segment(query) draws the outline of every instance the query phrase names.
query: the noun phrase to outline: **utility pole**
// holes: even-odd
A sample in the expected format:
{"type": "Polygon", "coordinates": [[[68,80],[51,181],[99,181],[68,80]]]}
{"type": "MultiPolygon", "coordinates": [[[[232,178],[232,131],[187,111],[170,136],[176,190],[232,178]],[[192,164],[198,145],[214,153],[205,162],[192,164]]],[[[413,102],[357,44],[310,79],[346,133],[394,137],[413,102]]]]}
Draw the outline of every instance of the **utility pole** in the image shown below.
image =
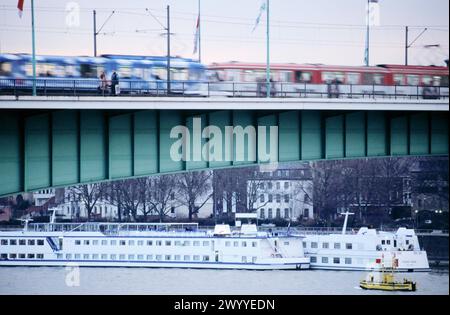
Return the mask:
{"type": "Polygon", "coordinates": [[[411,42],[411,44],[407,43],[409,42],[409,28],[407,25],[405,28],[405,64],[407,67],[408,63],[408,49],[411,48],[414,43],[426,32],[428,28],[424,28],[422,32],[411,42]]]}
{"type": "Polygon", "coordinates": [[[96,10],[93,10],[93,25],[94,41],[94,57],[98,56],[97,55],[97,39],[96,22],[96,10]]]}
{"type": "Polygon", "coordinates": [[[97,54],[97,35],[101,34],[100,33],[100,32],[112,16],[115,12],[114,10],[105,21],[98,31],[97,32],[96,21],[96,10],[93,10],[93,25],[94,43],[94,55],[96,58],[97,54]]]}
{"type": "Polygon", "coordinates": [[[35,38],[35,27],[34,8],[34,0],[31,0],[32,29],[32,68],[33,78],[32,91],[32,95],[35,96],[37,95],[36,86],[36,65],[35,38]]]}
{"type": "Polygon", "coordinates": [[[167,93],[169,96],[171,89],[171,75],[170,71],[171,67],[170,62],[171,64],[170,37],[170,7],[171,6],[167,5],[167,52],[167,93]]]}
{"type": "Polygon", "coordinates": [[[198,0],[198,10],[199,28],[198,32],[199,34],[198,43],[199,59],[199,63],[201,63],[201,15],[201,0],[198,0]]]}
{"type": "Polygon", "coordinates": [[[370,62],[369,63],[370,51],[370,0],[368,0],[367,3],[367,18],[366,33],[366,37],[365,64],[367,66],[369,66],[370,62]]]}
{"type": "Polygon", "coordinates": [[[266,65],[266,98],[270,98],[271,87],[270,80],[270,29],[269,16],[270,18],[269,11],[269,0],[267,0],[266,8],[267,18],[266,42],[267,47],[266,48],[266,58],[267,56],[266,65]]]}

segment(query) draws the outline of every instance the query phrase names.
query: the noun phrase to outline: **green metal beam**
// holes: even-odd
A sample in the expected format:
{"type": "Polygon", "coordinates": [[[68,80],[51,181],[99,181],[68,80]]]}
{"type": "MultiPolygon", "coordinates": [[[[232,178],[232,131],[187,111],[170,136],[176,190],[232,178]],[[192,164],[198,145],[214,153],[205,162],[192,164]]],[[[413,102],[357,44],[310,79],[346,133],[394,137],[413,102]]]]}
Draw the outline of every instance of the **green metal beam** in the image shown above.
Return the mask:
{"type": "MultiPolygon", "coordinates": [[[[277,158],[279,162],[368,157],[422,155],[448,155],[448,112],[338,111],[302,110],[277,111],[239,110],[192,111],[174,110],[144,110],[126,111],[102,109],[89,110],[85,109],[50,110],[0,110],[0,195],[4,196],[22,192],[92,182],[212,168],[235,167],[260,163],[258,148],[263,144],[261,134],[258,134],[258,126],[278,126],[277,158]],[[206,150],[208,156],[213,153],[213,147],[207,145],[208,139],[193,143],[192,137],[200,137],[204,127],[210,125],[217,126],[222,132],[222,157],[220,161],[191,161],[194,156],[203,158],[201,150],[206,150]],[[171,128],[178,125],[187,127],[191,135],[189,161],[172,161],[169,150],[176,139],[170,137],[171,128]],[[245,137],[245,147],[238,149],[234,140],[230,143],[225,142],[225,126],[254,126],[257,132],[256,147],[249,146],[249,140],[245,137]],[[244,157],[255,156],[256,161],[237,161],[236,157],[242,149],[244,157]],[[193,130],[194,118],[201,118],[201,130],[193,130]],[[226,144],[233,159],[227,162],[225,154],[226,144]]],[[[267,127],[266,151],[270,146],[267,127]]]]}

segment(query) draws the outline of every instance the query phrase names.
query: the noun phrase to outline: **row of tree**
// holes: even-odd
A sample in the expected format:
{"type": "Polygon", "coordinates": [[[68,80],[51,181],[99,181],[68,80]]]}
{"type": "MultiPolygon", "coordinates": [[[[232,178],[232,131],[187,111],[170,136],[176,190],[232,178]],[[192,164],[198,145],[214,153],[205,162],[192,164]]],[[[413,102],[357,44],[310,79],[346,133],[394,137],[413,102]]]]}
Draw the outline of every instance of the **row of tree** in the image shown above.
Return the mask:
{"type": "Polygon", "coordinates": [[[138,221],[140,216],[145,222],[150,215],[158,215],[161,222],[170,213],[173,207],[186,206],[188,210],[188,219],[191,220],[212,196],[211,192],[211,182],[212,172],[200,171],[198,172],[188,172],[176,175],[164,175],[152,177],[146,177],[135,179],[120,180],[111,182],[95,183],[87,185],[73,186],[68,189],[70,199],[82,202],[87,212],[88,220],[90,220],[96,206],[100,200],[106,200],[112,205],[116,206],[118,210],[118,221],[131,220],[138,221]]]}

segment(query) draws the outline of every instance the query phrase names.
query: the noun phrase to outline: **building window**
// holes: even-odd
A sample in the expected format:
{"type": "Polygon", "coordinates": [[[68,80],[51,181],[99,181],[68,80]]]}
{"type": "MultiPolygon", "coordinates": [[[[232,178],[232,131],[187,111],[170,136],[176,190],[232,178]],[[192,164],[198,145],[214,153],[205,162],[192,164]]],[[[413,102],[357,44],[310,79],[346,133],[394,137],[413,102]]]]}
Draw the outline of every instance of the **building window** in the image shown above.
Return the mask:
{"type": "MultiPolygon", "coordinates": [[[[272,182],[268,182],[268,189],[272,189],[273,187],[273,186],[272,182]]],[[[269,194],[269,196],[270,196],[270,195],[269,194]]]]}
{"type": "Polygon", "coordinates": [[[328,242],[324,242],[323,244],[322,242],[322,248],[324,249],[328,249],[329,247],[329,243],[328,242]]]}
{"type": "Polygon", "coordinates": [[[265,209],[263,208],[261,209],[260,210],[260,219],[265,219],[265,209]]]}
{"type": "Polygon", "coordinates": [[[270,207],[268,210],[268,219],[272,219],[272,210],[270,207]]]}
{"type": "Polygon", "coordinates": [[[385,245],[385,240],[382,240],[381,243],[383,245],[385,245]]]}
{"type": "Polygon", "coordinates": [[[288,189],[289,187],[289,182],[284,182],[284,189],[288,189]]]}
{"type": "Polygon", "coordinates": [[[352,264],[352,258],[345,258],[345,264],[352,264]]]}
{"type": "Polygon", "coordinates": [[[276,202],[279,203],[281,202],[281,195],[280,194],[276,194],[276,202]]]}
{"type": "Polygon", "coordinates": [[[174,214],[175,212],[175,207],[171,207],[171,214],[174,214]]]}
{"type": "Polygon", "coordinates": [[[346,248],[347,250],[351,250],[352,248],[352,243],[346,243],[346,248]]]}
{"type": "Polygon", "coordinates": [[[334,249],[340,249],[341,248],[340,243],[334,243],[334,249]]]}
{"type": "Polygon", "coordinates": [[[333,259],[333,263],[336,264],[340,264],[340,258],[338,257],[334,257],[333,259]]]}
{"type": "Polygon", "coordinates": [[[321,263],[327,264],[328,262],[328,257],[322,257],[321,261],[323,262],[321,263]]]}
{"type": "Polygon", "coordinates": [[[280,208],[277,208],[276,211],[276,216],[278,219],[281,218],[281,212],[280,208]]]}
{"type": "Polygon", "coordinates": [[[289,210],[290,209],[286,208],[284,210],[284,215],[285,219],[289,219],[289,210]]]}
{"type": "Polygon", "coordinates": [[[265,195],[264,194],[260,194],[260,202],[263,203],[265,202],[265,195]]]}
{"type": "Polygon", "coordinates": [[[280,182],[276,182],[276,189],[279,190],[280,188],[280,182]]]}
{"type": "Polygon", "coordinates": [[[289,194],[285,194],[284,197],[284,201],[285,203],[289,203],[290,199],[290,198],[289,194]]]}
{"type": "Polygon", "coordinates": [[[307,248],[307,242],[302,242],[303,246],[303,248],[307,248]]]}
{"type": "Polygon", "coordinates": [[[268,196],[268,202],[271,203],[273,202],[273,196],[274,195],[270,194],[268,196]]]}
{"type": "Polygon", "coordinates": [[[310,263],[317,263],[317,257],[315,256],[311,256],[310,259],[310,263]]]}

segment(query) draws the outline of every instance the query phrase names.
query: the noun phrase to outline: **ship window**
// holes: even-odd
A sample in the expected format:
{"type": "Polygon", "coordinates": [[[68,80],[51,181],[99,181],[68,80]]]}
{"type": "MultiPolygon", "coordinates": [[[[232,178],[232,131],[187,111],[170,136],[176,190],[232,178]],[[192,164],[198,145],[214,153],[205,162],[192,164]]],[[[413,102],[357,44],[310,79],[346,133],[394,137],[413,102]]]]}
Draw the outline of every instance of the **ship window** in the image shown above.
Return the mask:
{"type": "Polygon", "coordinates": [[[311,248],[318,248],[318,243],[316,242],[311,242],[311,248]]]}
{"type": "Polygon", "coordinates": [[[247,257],[246,256],[242,256],[242,262],[245,263],[247,262],[247,257]]]}
{"type": "Polygon", "coordinates": [[[8,240],[4,239],[1,240],[1,245],[8,245],[8,240]]]}
{"type": "Polygon", "coordinates": [[[89,240],[84,240],[84,245],[89,245],[90,244],[89,240]]]}
{"type": "Polygon", "coordinates": [[[81,258],[81,254],[75,254],[75,259],[80,259],[81,258]]]}
{"type": "Polygon", "coordinates": [[[194,261],[199,261],[200,260],[200,256],[198,255],[194,255],[193,258],[194,261]]]}
{"type": "Polygon", "coordinates": [[[9,254],[9,258],[12,259],[16,259],[17,258],[17,254],[13,253],[14,254],[9,254]]]}
{"type": "Polygon", "coordinates": [[[405,241],[406,245],[409,245],[409,240],[407,240],[405,241]]]}
{"type": "Polygon", "coordinates": [[[115,246],[117,244],[116,240],[111,240],[110,243],[111,246],[115,246]]]}
{"type": "Polygon", "coordinates": [[[351,250],[352,248],[352,243],[346,243],[346,248],[347,250],[351,250]]]}
{"type": "Polygon", "coordinates": [[[307,246],[307,242],[303,242],[303,248],[306,248],[307,246]]]}
{"type": "Polygon", "coordinates": [[[184,259],[183,257],[184,261],[189,261],[190,260],[190,256],[188,255],[184,255],[184,259]]]}
{"type": "Polygon", "coordinates": [[[340,243],[334,243],[334,249],[340,249],[341,248],[340,243]]]}
{"type": "Polygon", "coordinates": [[[252,257],[252,263],[256,263],[257,259],[257,257],[252,257]]]}
{"type": "Polygon", "coordinates": [[[97,254],[93,254],[92,257],[93,260],[98,260],[99,259],[99,255],[97,254]]]}
{"type": "Polygon", "coordinates": [[[352,258],[345,258],[345,264],[352,264],[352,258]]]}
{"type": "Polygon", "coordinates": [[[84,254],[83,257],[83,259],[88,260],[90,257],[90,255],[88,254],[84,254]]]}
{"type": "Polygon", "coordinates": [[[119,256],[119,260],[125,260],[125,254],[120,254],[119,256]]]}
{"type": "Polygon", "coordinates": [[[200,241],[194,241],[193,244],[193,246],[200,246],[200,241]]]}
{"type": "Polygon", "coordinates": [[[143,260],[144,259],[144,255],[137,255],[137,260],[143,260]]]}
{"type": "Polygon", "coordinates": [[[129,246],[134,246],[135,244],[134,240],[129,240],[128,243],[129,246]]]}
{"type": "Polygon", "coordinates": [[[184,245],[182,246],[190,246],[190,241],[184,241],[184,245]]]}
{"type": "Polygon", "coordinates": [[[171,241],[165,241],[165,245],[167,246],[171,246],[171,241]]]}
{"type": "Polygon", "coordinates": [[[101,254],[101,259],[103,260],[107,260],[108,259],[108,255],[106,254],[101,254]]]}
{"type": "Polygon", "coordinates": [[[244,240],[242,243],[242,247],[247,247],[247,244],[244,240]]]}
{"type": "Polygon", "coordinates": [[[158,240],[157,242],[156,240],[156,246],[162,246],[162,241],[158,240]]]}
{"type": "Polygon", "coordinates": [[[66,259],[70,260],[72,258],[72,254],[66,254],[66,259]]]}
{"type": "Polygon", "coordinates": [[[81,245],[81,240],[75,240],[75,245],[81,245]]]}
{"type": "Polygon", "coordinates": [[[311,256],[310,259],[311,264],[312,263],[316,263],[317,261],[317,257],[315,256],[311,256]]]}
{"type": "Polygon", "coordinates": [[[57,259],[63,259],[63,254],[57,254],[57,259]]]}
{"type": "Polygon", "coordinates": [[[27,256],[25,254],[19,254],[19,258],[23,259],[27,256]]]}
{"type": "Polygon", "coordinates": [[[338,257],[334,257],[333,259],[333,263],[336,264],[340,264],[340,258],[338,257]]]}
{"type": "Polygon", "coordinates": [[[102,240],[101,243],[101,245],[105,245],[103,246],[107,245],[107,240],[102,240]]]}
{"type": "Polygon", "coordinates": [[[322,257],[322,263],[327,264],[328,262],[328,257],[322,257]]]}
{"type": "Polygon", "coordinates": [[[385,245],[385,240],[382,240],[381,243],[383,245],[385,245]]]}
{"type": "Polygon", "coordinates": [[[26,245],[26,240],[22,239],[19,240],[19,245],[26,245]]]}
{"type": "Polygon", "coordinates": [[[14,239],[10,239],[10,243],[9,241],[10,245],[17,245],[17,241],[14,239]]]}
{"type": "Polygon", "coordinates": [[[234,247],[238,247],[239,245],[238,246],[239,242],[238,241],[234,241],[233,244],[234,247]]]}
{"type": "Polygon", "coordinates": [[[181,246],[181,241],[175,241],[174,244],[176,246],[181,246]]]}
{"type": "Polygon", "coordinates": [[[43,259],[44,258],[44,254],[37,254],[37,259],[43,259]]]}
{"type": "Polygon", "coordinates": [[[147,246],[152,246],[153,242],[150,240],[147,241],[147,246]]]}
{"type": "Polygon", "coordinates": [[[203,241],[203,246],[209,246],[209,241],[203,241]]]}
{"type": "Polygon", "coordinates": [[[285,241],[284,244],[284,245],[288,246],[289,245],[289,241],[285,241]]]}
{"type": "Polygon", "coordinates": [[[328,249],[329,247],[329,243],[328,242],[324,242],[323,244],[322,242],[322,248],[324,249],[328,249]]]}
{"type": "Polygon", "coordinates": [[[252,247],[257,247],[257,242],[252,242],[252,247]]]}
{"type": "Polygon", "coordinates": [[[174,258],[174,260],[178,261],[181,260],[181,256],[179,255],[175,255],[174,258]]]}
{"type": "Polygon", "coordinates": [[[28,241],[28,245],[33,246],[35,245],[35,240],[33,239],[29,239],[28,241]]]}
{"type": "Polygon", "coordinates": [[[390,240],[387,240],[386,243],[388,245],[390,245],[391,241],[390,243],[390,240]]]}
{"type": "Polygon", "coordinates": [[[0,254],[0,258],[3,259],[7,259],[8,257],[9,256],[5,253],[1,253],[3,254],[0,254]]]}
{"type": "Polygon", "coordinates": [[[231,246],[231,242],[230,241],[226,241],[225,244],[226,247],[230,247],[231,246]]]}
{"type": "Polygon", "coordinates": [[[128,254],[128,260],[134,260],[135,259],[135,255],[134,254],[130,254],[129,256],[128,254]]]}
{"type": "Polygon", "coordinates": [[[203,256],[203,261],[209,261],[209,257],[210,256],[207,255],[203,256]]]}
{"type": "Polygon", "coordinates": [[[111,254],[110,256],[110,260],[116,260],[116,254],[111,254]]]}
{"type": "Polygon", "coordinates": [[[162,255],[156,255],[156,260],[160,261],[161,259],[162,261],[162,255]]]}
{"type": "Polygon", "coordinates": [[[147,260],[153,260],[153,255],[147,255],[147,260]]]}

